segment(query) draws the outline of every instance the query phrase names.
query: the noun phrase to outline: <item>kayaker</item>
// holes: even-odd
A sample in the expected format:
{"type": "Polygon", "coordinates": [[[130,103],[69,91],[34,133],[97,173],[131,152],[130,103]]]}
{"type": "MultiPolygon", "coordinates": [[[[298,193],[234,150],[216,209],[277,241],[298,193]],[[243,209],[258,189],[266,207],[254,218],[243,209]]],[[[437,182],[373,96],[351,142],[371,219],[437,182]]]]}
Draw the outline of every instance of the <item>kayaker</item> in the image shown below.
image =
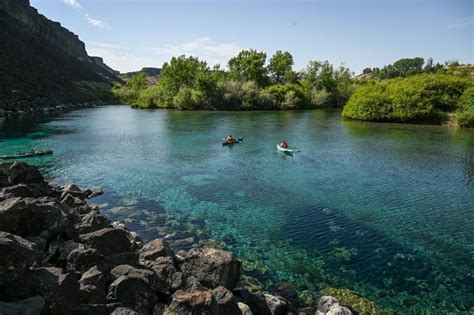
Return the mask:
{"type": "Polygon", "coordinates": [[[287,144],[286,140],[282,139],[280,145],[280,147],[287,149],[288,148],[288,144],[287,144]]]}
{"type": "Polygon", "coordinates": [[[234,143],[234,140],[232,136],[233,135],[229,135],[226,140],[227,143],[230,144],[234,143]]]}

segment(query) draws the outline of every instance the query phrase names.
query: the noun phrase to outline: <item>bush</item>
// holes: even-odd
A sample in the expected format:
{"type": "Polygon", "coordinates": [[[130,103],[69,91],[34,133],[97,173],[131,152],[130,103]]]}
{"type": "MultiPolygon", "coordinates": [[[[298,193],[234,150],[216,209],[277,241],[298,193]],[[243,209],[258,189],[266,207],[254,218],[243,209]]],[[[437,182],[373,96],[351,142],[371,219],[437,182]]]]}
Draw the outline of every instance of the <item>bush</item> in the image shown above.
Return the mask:
{"type": "Polygon", "coordinates": [[[372,121],[415,122],[429,122],[440,123],[445,117],[447,112],[455,110],[458,106],[459,98],[467,87],[473,83],[470,80],[449,75],[441,74],[424,74],[405,78],[400,78],[371,84],[360,87],[350,98],[342,112],[343,117],[354,119],[372,121]]]}
{"type": "Polygon", "coordinates": [[[465,90],[463,94],[459,100],[459,109],[456,114],[458,125],[461,127],[474,127],[474,87],[470,87],[465,90]]]}
{"type": "Polygon", "coordinates": [[[300,109],[306,107],[305,96],[303,91],[301,87],[295,84],[286,84],[282,85],[274,85],[269,87],[262,91],[262,97],[271,109],[300,109]]]}
{"type": "Polygon", "coordinates": [[[174,97],[172,102],[175,108],[183,110],[202,109],[207,109],[208,107],[203,93],[202,92],[189,87],[182,87],[174,97]]]}

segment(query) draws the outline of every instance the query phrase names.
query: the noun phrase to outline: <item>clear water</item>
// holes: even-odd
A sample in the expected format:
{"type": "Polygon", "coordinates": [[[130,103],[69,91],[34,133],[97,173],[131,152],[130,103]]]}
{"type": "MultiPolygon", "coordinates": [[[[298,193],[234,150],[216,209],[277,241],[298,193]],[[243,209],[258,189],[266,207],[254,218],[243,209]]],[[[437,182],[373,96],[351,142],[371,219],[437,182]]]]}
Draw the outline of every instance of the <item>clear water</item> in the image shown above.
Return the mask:
{"type": "Polygon", "coordinates": [[[266,288],[279,281],[291,282],[303,298],[309,299],[321,289],[328,287],[349,288],[384,307],[401,313],[438,312],[474,312],[474,132],[431,126],[362,123],[342,121],[338,111],[222,113],[216,112],[142,111],[116,106],[76,111],[48,121],[4,122],[0,130],[0,154],[13,153],[35,147],[53,149],[55,155],[29,160],[43,168],[52,179],[60,183],[72,181],[85,186],[101,186],[107,193],[97,200],[113,218],[124,219],[146,239],[166,235],[172,239],[192,237],[191,241],[178,243],[185,248],[192,241],[211,239],[223,242],[245,260],[247,273],[257,277],[266,288]],[[282,136],[298,151],[291,156],[278,153],[275,146],[282,136]],[[230,147],[221,147],[222,138],[229,134],[245,138],[244,142],[230,147]],[[177,235],[162,227],[166,224],[177,235]]]}

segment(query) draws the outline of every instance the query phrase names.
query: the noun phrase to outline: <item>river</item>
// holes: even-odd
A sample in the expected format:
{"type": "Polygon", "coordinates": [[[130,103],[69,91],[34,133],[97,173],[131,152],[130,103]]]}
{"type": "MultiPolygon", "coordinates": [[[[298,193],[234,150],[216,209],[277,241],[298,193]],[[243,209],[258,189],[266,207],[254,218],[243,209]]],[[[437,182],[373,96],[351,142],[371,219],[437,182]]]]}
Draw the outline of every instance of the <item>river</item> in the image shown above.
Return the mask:
{"type": "Polygon", "coordinates": [[[293,284],[302,298],[308,300],[320,290],[329,287],[348,288],[388,309],[403,313],[434,312],[468,312],[474,305],[474,132],[443,127],[368,123],[341,120],[339,110],[325,110],[286,112],[193,112],[157,110],[151,111],[135,110],[125,106],[106,106],[70,112],[62,116],[3,123],[0,127],[0,155],[37,148],[53,149],[54,155],[27,160],[39,166],[57,183],[74,182],[87,187],[100,186],[107,194],[93,201],[100,204],[106,214],[117,220],[123,220],[146,239],[166,236],[180,248],[188,248],[196,242],[223,244],[245,260],[245,273],[256,278],[268,290],[275,283],[284,281],[293,284]],[[291,156],[277,152],[275,145],[284,137],[296,152],[291,156]],[[245,138],[242,143],[227,147],[220,145],[227,134],[245,138]]]}

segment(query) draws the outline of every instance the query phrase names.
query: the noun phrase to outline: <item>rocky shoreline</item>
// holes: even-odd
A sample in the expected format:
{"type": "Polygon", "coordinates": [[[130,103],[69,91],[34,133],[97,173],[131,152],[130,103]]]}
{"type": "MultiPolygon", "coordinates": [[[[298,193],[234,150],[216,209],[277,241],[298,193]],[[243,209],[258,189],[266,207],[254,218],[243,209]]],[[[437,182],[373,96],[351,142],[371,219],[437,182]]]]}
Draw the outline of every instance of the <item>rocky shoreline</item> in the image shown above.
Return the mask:
{"type": "Polygon", "coordinates": [[[18,103],[10,104],[9,106],[0,104],[0,120],[14,119],[21,118],[30,117],[36,115],[48,114],[57,113],[78,109],[89,108],[102,105],[107,105],[107,103],[102,101],[97,101],[95,102],[89,102],[70,104],[46,105],[39,105],[35,103],[26,102],[22,103],[18,103]]]}
{"type": "Polygon", "coordinates": [[[300,308],[297,295],[289,284],[283,284],[276,290],[277,294],[255,293],[243,286],[241,280],[242,261],[230,252],[210,247],[196,248],[175,253],[164,239],[155,239],[144,244],[138,234],[108,220],[97,206],[89,206],[86,201],[99,195],[101,191],[84,190],[73,184],[62,187],[53,186],[46,182],[36,167],[24,163],[13,162],[0,164],[0,276],[0,314],[181,314],[303,314],[352,314],[350,308],[340,304],[335,297],[323,296],[312,306],[300,308]]]}

